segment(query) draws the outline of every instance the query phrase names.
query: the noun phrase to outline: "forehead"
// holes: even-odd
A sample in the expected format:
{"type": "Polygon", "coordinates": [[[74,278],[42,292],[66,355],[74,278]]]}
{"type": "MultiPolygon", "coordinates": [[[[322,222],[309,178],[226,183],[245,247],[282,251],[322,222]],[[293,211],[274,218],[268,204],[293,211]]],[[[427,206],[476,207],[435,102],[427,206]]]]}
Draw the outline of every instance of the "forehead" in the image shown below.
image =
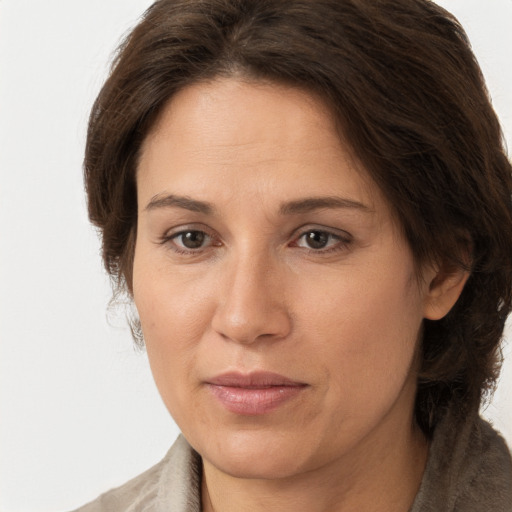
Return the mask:
{"type": "Polygon", "coordinates": [[[336,129],[334,120],[330,110],[320,97],[302,89],[273,82],[231,78],[218,78],[218,79],[192,84],[180,90],[167,102],[147,138],[146,143],[159,134],[165,136],[182,134],[186,136],[191,131],[195,134],[202,131],[203,137],[200,144],[219,143],[224,136],[229,145],[243,144],[255,140],[274,139],[275,129],[280,128],[282,136],[305,136],[310,137],[312,128],[322,128],[330,135],[335,135],[336,129]],[[247,113],[250,113],[250,123],[247,123],[247,113]]]}
{"type": "Polygon", "coordinates": [[[216,191],[228,197],[257,188],[263,193],[278,189],[287,194],[323,195],[327,191],[341,188],[344,193],[372,204],[379,191],[341,136],[333,116],[323,101],[313,94],[297,88],[276,84],[247,82],[233,79],[222,79],[190,86],[180,91],[168,102],[143,144],[137,179],[139,195],[158,194],[171,187],[173,192],[188,194],[191,186],[196,194],[207,193],[214,180],[229,181],[229,188],[216,191]]]}

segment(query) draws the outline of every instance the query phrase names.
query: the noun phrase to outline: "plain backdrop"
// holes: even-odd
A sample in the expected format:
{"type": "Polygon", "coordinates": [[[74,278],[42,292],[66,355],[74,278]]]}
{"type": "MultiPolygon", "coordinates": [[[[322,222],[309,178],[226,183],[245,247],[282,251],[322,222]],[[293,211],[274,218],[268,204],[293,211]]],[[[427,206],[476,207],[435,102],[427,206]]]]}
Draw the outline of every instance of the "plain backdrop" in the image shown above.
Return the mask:
{"type": "MultiPolygon", "coordinates": [[[[88,111],[104,79],[115,46],[151,2],[143,0],[0,0],[0,463],[0,511],[9,512],[70,510],[148,468],[163,456],[179,432],[161,402],[150,375],[145,355],[135,350],[121,310],[108,312],[109,284],[100,264],[98,236],[87,222],[82,184],[81,165],[88,111]]],[[[512,137],[512,0],[443,0],[441,4],[454,12],[466,27],[485,75],[510,148],[512,137]]],[[[508,358],[495,399],[485,412],[512,445],[512,357],[508,358]]]]}

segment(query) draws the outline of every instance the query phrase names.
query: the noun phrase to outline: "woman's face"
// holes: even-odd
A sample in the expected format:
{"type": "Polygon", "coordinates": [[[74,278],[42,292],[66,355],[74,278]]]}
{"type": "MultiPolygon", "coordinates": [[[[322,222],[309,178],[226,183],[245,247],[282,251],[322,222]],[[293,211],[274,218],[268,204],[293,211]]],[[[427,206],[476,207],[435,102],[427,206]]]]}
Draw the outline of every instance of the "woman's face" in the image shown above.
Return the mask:
{"type": "Polygon", "coordinates": [[[171,100],[144,144],[137,176],[139,214],[134,266],[133,293],[141,321],[152,371],[163,400],[184,435],[207,463],[230,475],[269,478],[290,476],[385,450],[412,431],[417,343],[429,297],[428,286],[417,283],[413,256],[380,192],[342,142],[324,105],[315,96],[294,88],[224,79],[185,88],[171,100]]]}

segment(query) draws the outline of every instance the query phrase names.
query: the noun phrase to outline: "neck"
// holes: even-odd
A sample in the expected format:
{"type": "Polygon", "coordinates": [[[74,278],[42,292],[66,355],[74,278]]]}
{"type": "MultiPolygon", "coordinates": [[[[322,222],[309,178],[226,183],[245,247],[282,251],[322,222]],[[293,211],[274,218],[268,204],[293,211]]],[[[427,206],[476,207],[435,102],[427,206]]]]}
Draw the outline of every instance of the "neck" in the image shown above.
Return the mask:
{"type": "Polygon", "coordinates": [[[242,479],[224,473],[204,460],[202,491],[204,512],[237,512],[241,510],[252,512],[262,511],[267,512],[360,512],[408,512],[420,485],[428,453],[428,443],[417,427],[397,428],[396,422],[392,422],[377,437],[371,436],[351,452],[321,468],[278,480],[242,479]]]}

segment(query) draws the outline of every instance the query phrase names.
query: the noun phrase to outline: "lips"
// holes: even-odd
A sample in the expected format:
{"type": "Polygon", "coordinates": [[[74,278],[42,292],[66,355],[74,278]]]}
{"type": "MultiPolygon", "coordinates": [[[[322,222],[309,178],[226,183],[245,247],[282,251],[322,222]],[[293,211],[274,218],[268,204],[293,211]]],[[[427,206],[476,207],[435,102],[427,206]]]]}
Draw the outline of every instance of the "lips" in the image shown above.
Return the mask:
{"type": "Polygon", "coordinates": [[[281,375],[269,372],[255,372],[250,374],[234,373],[228,373],[220,375],[206,381],[206,387],[225,409],[232,413],[251,416],[265,414],[275,410],[300,395],[308,386],[304,383],[295,381],[281,375]]]}

